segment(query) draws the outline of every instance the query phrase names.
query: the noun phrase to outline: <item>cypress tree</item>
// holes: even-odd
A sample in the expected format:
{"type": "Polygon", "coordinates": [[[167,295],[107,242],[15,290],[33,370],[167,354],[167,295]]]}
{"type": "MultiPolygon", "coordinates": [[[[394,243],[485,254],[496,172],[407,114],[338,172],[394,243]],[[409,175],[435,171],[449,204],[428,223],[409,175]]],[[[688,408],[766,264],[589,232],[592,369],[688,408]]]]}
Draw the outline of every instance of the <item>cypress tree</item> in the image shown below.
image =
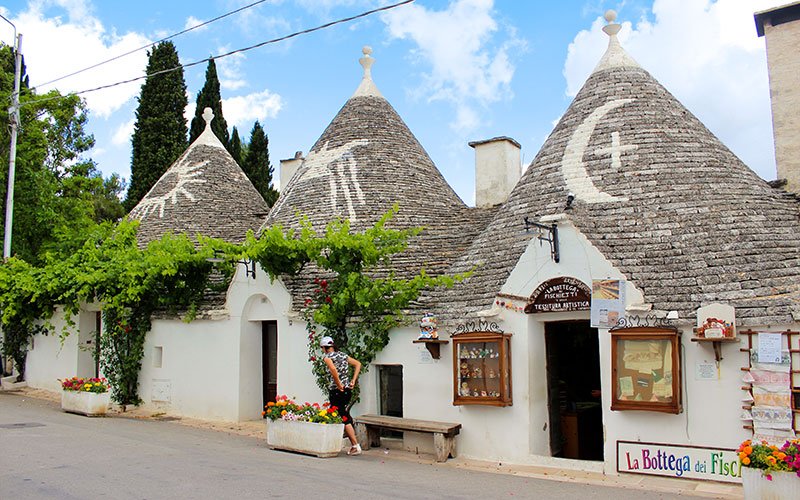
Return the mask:
{"type": "Polygon", "coordinates": [[[182,69],[156,75],[153,74],[166,69],[177,68],[180,64],[176,48],[172,42],[168,41],[157,44],[148,54],[147,74],[152,76],[147,77],[141,89],[132,139],[132,157],[130,186],[124,205],[129,212],[146,194],[175,160],[183,153],[187,146],[187,126],[184,112],[187,105],[186,88],[182,69]]]}
{"type": "Polygon", "coordinates": [[[205,122],[201,115],[206,107],[211,108],[214,114],[214,118],[211,124],[212,130],[223,145],[230,151],[229,136],[227,125],[223,115],[221,100],[220,85],[214,60],[210,59],[207,66],[205,83],[202,89],[198,92],[196,102],[195,116],[192,120],[190,130],[189,143],[193,142],[202,133],[205,128],[205,122]]]}
{"type": "Polygon", "coordinates": [[[242,144],[239,136],[238,131],[236,126],[233,126],[230,142],[229,152],[230,154],[239,166],[242,166],[242,144]]]}
{"type": "Polygon", "coordinates": [[[256,121],[252,130],[248,146],[247,152],[243,160],[242,169],[266,202],[270,207],[274,204],[278,197],[278,192],[270,186],[272,181],[273,169],[269,162],[268,142],[268,138],[258,121],[256,121]]]}

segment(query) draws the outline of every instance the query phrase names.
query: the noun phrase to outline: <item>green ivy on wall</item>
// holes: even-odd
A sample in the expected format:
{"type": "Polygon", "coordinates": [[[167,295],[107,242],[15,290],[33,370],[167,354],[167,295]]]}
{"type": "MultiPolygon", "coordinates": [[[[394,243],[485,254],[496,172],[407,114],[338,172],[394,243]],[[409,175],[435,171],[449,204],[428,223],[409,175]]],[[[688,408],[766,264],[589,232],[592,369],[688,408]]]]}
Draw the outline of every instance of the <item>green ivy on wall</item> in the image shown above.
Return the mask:
{"type": "Polygon", "coordinates": [[[325,388],[325,374],[318,347],[320,335],[329,335],[349,354],[368,366],[389,341],[389,330],[405,322],[403,313],[425,288],[450,286],[467,275],[430,277],[422,270],[412,277],[397,277],[391,270],[391,258],[407,249],[409,239],[419,234],[421,229],[393,230],[385,226],[398,212],[396,205],[372,227],[360,233],[352,232],[348,220],[334,220],[328,224],[323,234],[317,234],[306,219],[297,230],[272,226],[256,237],[251,230],[241,246],[200,236],[194,242],[184,235],[166,235],[143,248],[138,247],[136,236],[138,223],[125,220],[116,225],[106,224],[96,226],[82,246],[66,255],[51,255],[42,266],[34,266],[15,258],[8,259],[0,268],[0,323],[7,337],[2,350],[13,359],[22,374],[29,340],[41,323],[47,324],[57,306],[63,307],[68,324],[61,333],[62,339],[74,325],[70,318],[79,312],[82,304],[96,302],[102,306],[104,326],[100,341],[101,366],[112,387],[112,398],[122,406],[139,404],[138,379],[144,352],[144,343],[155,312],[181,314],[190,322],[208,289],[227,289],[237,261],[246,258],[257,261],[273,280],[283,275],[297,276],[307,264],[315,266],[329,279],[316,279],[314,296],[306,298],[302,312],[307,321],[309,357],[320,388],[325,388]],[[212,263],[220,253],[225,256],[222,263],[212,263]],[[210,279],[214,273],[221,274],[224,279],[210,279]]]}

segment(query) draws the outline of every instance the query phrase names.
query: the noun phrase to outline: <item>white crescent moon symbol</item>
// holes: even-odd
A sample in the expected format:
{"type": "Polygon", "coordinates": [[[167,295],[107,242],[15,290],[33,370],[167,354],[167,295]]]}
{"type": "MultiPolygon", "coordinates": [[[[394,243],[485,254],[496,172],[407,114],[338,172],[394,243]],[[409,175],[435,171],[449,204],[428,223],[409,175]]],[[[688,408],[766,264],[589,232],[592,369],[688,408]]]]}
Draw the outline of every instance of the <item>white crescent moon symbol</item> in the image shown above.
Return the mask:
{"type": "Polygon", "coordinates": [[[595,110],[576,128],[565,149],[562,159],[562,172],[568,191],[572,191],[577,198],[588,203],[627,201],[629,198],[612,196],[598,189],[591,179],[583,163],[583,157],[597,123],[610,111],[635,100],[633,99],[620,99],[607,102],[595,110]]]}

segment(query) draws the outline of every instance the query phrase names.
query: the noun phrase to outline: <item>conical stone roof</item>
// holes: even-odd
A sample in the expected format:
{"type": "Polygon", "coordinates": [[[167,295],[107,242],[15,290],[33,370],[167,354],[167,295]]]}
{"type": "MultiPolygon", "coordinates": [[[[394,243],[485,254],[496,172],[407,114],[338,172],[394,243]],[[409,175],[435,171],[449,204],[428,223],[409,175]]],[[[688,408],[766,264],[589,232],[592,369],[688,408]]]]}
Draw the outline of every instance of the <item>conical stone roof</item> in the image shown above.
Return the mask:
{"type": "Polygon", "coordinates": [[[176,234],[184,233],[193,238],[197,233],[236,243],[243,241],[248,230],[258,228],[269,211],[269,207],[237,164],[211,130],[210,123],[213,115],[208,107],[203,115],[206,120],[206,129],[171,166],[130,213],[129,217],[141,220],[138,234],[139,242],[143,246],[169,232],[176,234]]]}
{"type": "MultiPolygon", "coordinates": [[[[431,274],[441,273],[466,247],[466,242],[483,228],[489,212],[468,208],[445,180],[428,155],[392,106],[380,93],[371,78],[370,68],[374,60],[369,55],[370,49],[365,47],[361,63],[364,68],[364,77],[355,93],[343,106],[314,145],[282,193],[265,222],[265,226],[278,224],[285,228],[299,227],[299,217],[306,216],[317,231],[323,230],[327,223],[337,217],[349,220],[355,232],[369,228],[396,203],[400,212],[388,225],[392,228],[424,227],[423,232],[412,240],[407,251],[393,259],[393,270],[402,275],[414,273],[423,268],[431,274]]],[[[308,275],[298,279],[284,278],[293,295],[305,296],[306,290],[298,283],[309,283],[308,275]]]]}
{"type": "Polygon", "coordinates": [[[737,322],[742,325],[778,325],[800,320],[800,206],[796,199],[769,186],[735,156],[709,130],[619,46],[615,36],[619,24],[605,27],[612,39],[607,52],[567,110],[496,217],[450,270],[456,272],[482,264],[466,283],[426,299],[437,304],[442,316],[451,320],[489,309],[533,235],[523,233],[523,219],[563,213],[644,295],[645,302],[660,311],[677,310],[681,318],[691,318],[698,307],[717,301],[736,306],[737,322]],[[572,192],[576,197],[572,208],[566,209],[567,194],[572,192]]]}

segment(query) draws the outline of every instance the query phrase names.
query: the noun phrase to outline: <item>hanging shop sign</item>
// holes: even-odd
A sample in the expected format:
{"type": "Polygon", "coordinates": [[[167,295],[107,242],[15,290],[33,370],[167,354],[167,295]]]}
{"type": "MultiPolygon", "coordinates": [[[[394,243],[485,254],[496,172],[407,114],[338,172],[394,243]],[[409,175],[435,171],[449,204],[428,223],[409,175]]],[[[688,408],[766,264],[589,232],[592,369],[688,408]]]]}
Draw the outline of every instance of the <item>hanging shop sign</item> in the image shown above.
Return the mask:
{"type": "Polygon", "coordinates": [[[525,313],[563,312],[589,310],[591,302],[591,290],[586,284],[576,278],[566,277],[557,277],[540,284],[531,295],[524,309],[525,313]]]}
{"type": "Polygon", "coordinates": [[[617,441],[617,471],[621,472],[682,478],[682,479],[705,480],[738,483],[742,483],[739,459],[735,451],[730,449],[622,441],[617,441]]]}

